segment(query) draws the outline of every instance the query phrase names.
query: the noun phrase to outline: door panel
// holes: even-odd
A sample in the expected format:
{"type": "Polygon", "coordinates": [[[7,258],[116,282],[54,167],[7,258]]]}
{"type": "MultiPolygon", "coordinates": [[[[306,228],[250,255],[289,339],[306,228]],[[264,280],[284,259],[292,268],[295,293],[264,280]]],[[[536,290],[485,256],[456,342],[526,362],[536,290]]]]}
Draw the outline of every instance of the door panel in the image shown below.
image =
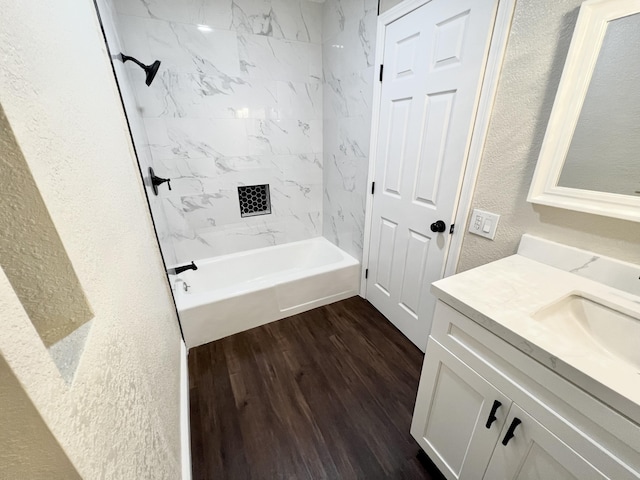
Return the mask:
{"type": "Polygon", "coordinates": [[[516,427],[514,434],[505,447],[501,441],[497,444],[483,479],[490,480],[502,479],[509,480],[540,480],[544,479],[565,480],[599,480],[608,478],[518,406],[513,404],[503,428],[500,438],[504,438],[514,418],[521,420],[521,424],[516,427]]]}
{"type": "MultiPolygon", "coordinates": [[[[375,269],[375,285],[388,297],[391,283],[391,277],[393,261],[393,255],[387,255],[378,257],[378,262],[375,269]]],[[[380,222],[380,248],[391,252],[395,251],[396,236],[397,230],[397,224],[386,219],[382,218],[380,222]]]]}
{"type": "Polygon", "coordinates": [[[422,283],[425,267],[425,262],[428,251],[430,239],[417,232],[410,231],[406,258],[403,270],[403,277],[400,298],[400,305],[404,307],[414,318],[418,318],[417,314],[421,291],[419,287],[422,283]]]}
{"type": "Polygon", "coordinates": [[[466,10],[456,15],[442,21],[436,25],[434,42],[435,48],[433,59],[432,69],[441,68],[461,63],[462,59],[462,48],[464,44],[464,38],[468,31],[468,25],[470,10],[466,10]]]}
{"type": "Polygon", "coordinates": [[[411,429],[411,434],[443,473],[449,478],[464,479],[480,478],[490,458],[510,406],[510,400],[492,385],[434,340],[430,340],[428,344],[411,429]],[[487,429],[486,424],[495,400],[502,404],[495,411],[496,418],[487,429]]]}
{"type": "Polygon", "coordinates": [[[393,101],[389,118],[388,136],[387,143],[388,144],[387,157],[396,159],[392,162],[387,162],[385,166],[384,185],[384,189],[385,193],[400,196],[403,165],[405,163],[406,151],[406,136],[409,125],[409,117],[411,110],[412,98],[404,98],[393,101]]]}
{"type": "Polygon", "coordinates": [[[436,206],[437,193],[441,178],[442,167],[446,154],[446,148],[452,111],[456,92],[440,92],[428,95],[425,104],[425,115],[423,137],[418,163],[418,172],[416,176],[416,185],[414,200],[423,202],[430,206],[436,206]]]}
{"type": "Polygon", "coordinates": [[[375,181],[378,186],[373,199],[372,221],[366,297],[413,342],[424,351],[436,300],[429,293],[429,285],[442,276],[449,241],[449,226],[454,217],[458,194],[464,167],[498,0],[433,0],[387,26],[384,47],[384,76],[380,99],[379,138],[376,149],[375,181]],[[433,234],[429,226],[438,220],[444,220],[447,231],[433,234]]]}

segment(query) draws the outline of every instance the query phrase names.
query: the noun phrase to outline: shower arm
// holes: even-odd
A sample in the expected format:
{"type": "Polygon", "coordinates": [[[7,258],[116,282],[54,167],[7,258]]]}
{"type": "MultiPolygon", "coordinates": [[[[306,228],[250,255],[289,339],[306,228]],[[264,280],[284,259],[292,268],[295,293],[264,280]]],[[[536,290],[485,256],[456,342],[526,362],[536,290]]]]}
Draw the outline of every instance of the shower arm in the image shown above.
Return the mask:
{"type": "Polygon", "coordinates": [[[131,60],[132,61],[142,68],[146,70],[147,66],[135,58],[121,53],[120,56],[121,56],[121,60],[124,64],[127,61],[131,60]]]}

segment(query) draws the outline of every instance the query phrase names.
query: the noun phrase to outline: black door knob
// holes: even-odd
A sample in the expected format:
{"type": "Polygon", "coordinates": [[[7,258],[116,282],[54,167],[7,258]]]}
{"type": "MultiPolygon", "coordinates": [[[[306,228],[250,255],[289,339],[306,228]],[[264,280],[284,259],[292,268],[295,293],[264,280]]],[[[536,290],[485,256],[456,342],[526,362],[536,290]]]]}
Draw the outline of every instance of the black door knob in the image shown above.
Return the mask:
{"type": "Polygon", "coordinates": [[[445,231],[446,229],[446,225],[444,221],[440,220],[437,221],[431,224],[430,228],[432,232],[438,232],[440,233],[445,231]]]}

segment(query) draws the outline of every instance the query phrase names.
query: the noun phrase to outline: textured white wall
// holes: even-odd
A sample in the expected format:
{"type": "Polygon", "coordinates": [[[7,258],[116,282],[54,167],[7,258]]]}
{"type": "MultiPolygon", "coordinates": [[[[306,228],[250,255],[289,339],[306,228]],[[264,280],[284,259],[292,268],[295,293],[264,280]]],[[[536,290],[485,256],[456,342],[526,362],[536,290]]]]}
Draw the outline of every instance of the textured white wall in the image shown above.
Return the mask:
{"type": "Polygon", "coordinates": [[[549,207],[535,206],[527,202],[526,198],[571,38],[581,0],[519,0],[517,5],[480,170],[473,202],[473,207],[501,214],[495,242],[466,232],[458,270],[462,271],[515,253],[522,233],[530,233],[558,242],[636,263],[640,263],[640,223],[635,223],[549,207]]]}
{"type": "Polygon", "coordinates": [[[45,480],[61,478],[68,480],[74,480],[80,477],[43,420],[10,368],[0,355],[0,422],[2,429],[0,436],[0,478],[9,480],[14,479],[45,480]]]}
{"type": "Polygon", "coordinates": [[[379,0],[380,8],[380,13],[382,13],[388,10],[398,4],[403,0],[379,0]]]}
{"type": "MultiPolygon", "coordinates": [[[[65,384],[4,274],[0,275],[0,309],[1,315],[0,352],[50,429],[84,479],[175,479],[180,477],[179,378],[180,339],[178,325],[165,276],[111,70],[92,1],[27,2],[4,1],[0,18],[0,98],[8,119],[95,316],[72,385],[65,384]]],[[[0,432],[0,443],[6,441],[6,432],[0,432]]]]}

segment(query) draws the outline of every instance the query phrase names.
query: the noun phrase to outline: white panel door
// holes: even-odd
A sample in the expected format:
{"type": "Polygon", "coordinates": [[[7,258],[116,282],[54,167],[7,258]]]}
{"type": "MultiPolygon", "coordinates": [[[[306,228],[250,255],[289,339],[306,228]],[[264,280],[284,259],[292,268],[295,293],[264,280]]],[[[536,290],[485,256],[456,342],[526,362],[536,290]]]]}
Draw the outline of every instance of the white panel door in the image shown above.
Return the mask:
{"type": "Polygon", "coordinates": [[[501,440],[496,446],[484,476],[485,480],[603,480],[608,478],[558,438],[529,415],[516,404],[512,404],[507,421],[501,433],[501,440]],[[519,421],[509,436],[505,443],[505,437],[514,425],[514,420],[519,421]]]}
{"type": "Polygon", "coordinates": [[[511,403],[510,399],[434,340],[430,340],[428,344],[410,432],[421,447],[446,477],[452,479],[479,479],[487,465],[506,419],[511,403]]]}
{"type": "Polygon", "coordinates": [[[375,181],[366,298],[424,352],[436,301],[429,293],[429,284],[443,276],[445,258],[449,243],[449,227],[454,217],[496,11],[498,0],[434,0],[387,26],[384,48],[384,65],[375,171],[375,181]],[[440,220],[444,222],[444,232],[434,233],[429,226],[440,220]]]}

